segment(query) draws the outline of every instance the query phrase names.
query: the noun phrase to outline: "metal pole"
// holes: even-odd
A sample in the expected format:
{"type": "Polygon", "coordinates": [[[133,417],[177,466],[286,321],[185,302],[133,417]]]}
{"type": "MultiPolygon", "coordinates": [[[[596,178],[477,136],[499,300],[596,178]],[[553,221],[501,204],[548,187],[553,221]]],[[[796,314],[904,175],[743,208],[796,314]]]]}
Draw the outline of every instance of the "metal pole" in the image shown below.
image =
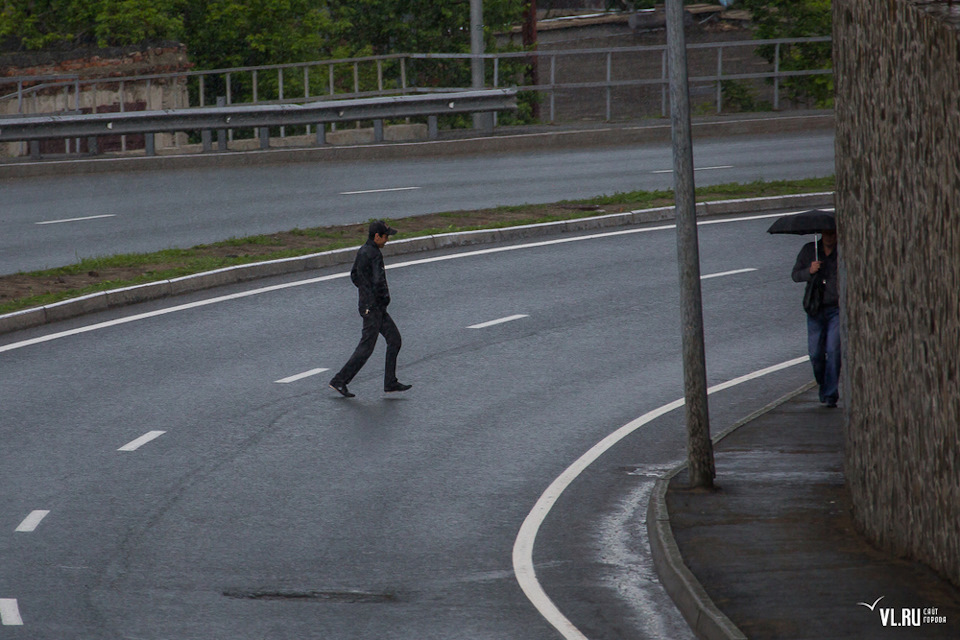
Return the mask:
{"type": "MultiPolygon", "coordinates": [[[[283,69],[282,67],[278,69],[278,99],[282,102],[284,99],[284,78],[283,69]]],[[[285,137],[285,127],[281,125],[280,130],[280,137],[283,138],[285,137]]]]}
{"type": "Polygon", "coordinates": [[[721,45],[717,50],[717,72],[716,95],[716,110],[717,114],[720,114],[722,110],[722,77],[723,67],[722,63],[723,57],[723,48],[721,45]]]}
{"type": "Polygon", "coordinates": [[[774,75],[774,111],[779,111],[779,79],[780,44],[778,42],[775,46],[774,75]]]}
{"type": "Polygon", "coordinates": [[[553,123],[555,119],[555,91],[554,87],[556,80],[556,55],[551,55],[550,60],[551,65],[550,72],[550,122],[553,123]]]}
{"type": "Polygon", "coordinates": [[[661,57],[661,79],[663,82],[661,85],[661,117],[667,117],[667,112],[668,102],[667,98],[669,86],[667,80],[667,50],[663,49],[661,57]]]}
{"type": "Polygon", "coordinates": [[[606,97],[606,121],[611,121],[611,87],[610,85],[612,77],[612,53],[607,51],[606,58],[606,89],[605,93],[606,97]]]}
{"type": "MultiPolygon", "coordinates": [[[[485,86],[484,73],[484,62],[482,58],[484,51],[483,16],[483,9],[482,0],[470,0],[470,38],[471,62],[471,86],[475,89],[481,89],[485,86]]],[[[492,129],[492,119],[490,119],[490,127],[485,126],[488,114],[474,113],[473,118],[473,125],[475,129],[492,129]]]]}
{"type": "Polygon", "coordinates": [[[669,58],[670,92],[679,276],[680,282],[683,361],[690,483],[692,487],[712,488],[715,471],[708,412],[700,273],[695,201],[695,194],[686,51],[683,21],[684,13],[682,0],[666,0],[667,37],[669,58]]]}
{"type": "MultiPolygon", "coordinates": [[[[304,98],[307,99],[309,98],[309,66],[305,66],[303,69],[304,73],[304,98]]],[[[311,129],[310,125],[306,125],[306,135],[310,135],[311,129]]]]}

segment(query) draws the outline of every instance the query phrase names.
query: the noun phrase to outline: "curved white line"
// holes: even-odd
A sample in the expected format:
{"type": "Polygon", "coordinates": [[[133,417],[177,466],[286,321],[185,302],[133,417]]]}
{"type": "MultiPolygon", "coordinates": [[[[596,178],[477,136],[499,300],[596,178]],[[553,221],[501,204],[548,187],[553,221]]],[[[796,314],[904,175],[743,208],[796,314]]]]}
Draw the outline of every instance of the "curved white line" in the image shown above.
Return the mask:
{"type": "MultiPolygon", "coordinates": [[[[537,579],[533,559],[533,551],[536,535],[547,515],[560,496],[578,476],[603,454],[627,436],[648,423],[684,405],[684,399],[679,399],[651,411],[630,422],[609,435],[591,448],[571,465],[548,486],[521,525],[513,550],[513,565],[517,581],[527,597],[550,624],[568,640],[587,640],[586,636],[569,621],[550,599],[537,579]]],[[[809,361],[808,357],[804,356],[774,365],[709,388],[707,394],[712,394],[760,377],[809,361]]]]}

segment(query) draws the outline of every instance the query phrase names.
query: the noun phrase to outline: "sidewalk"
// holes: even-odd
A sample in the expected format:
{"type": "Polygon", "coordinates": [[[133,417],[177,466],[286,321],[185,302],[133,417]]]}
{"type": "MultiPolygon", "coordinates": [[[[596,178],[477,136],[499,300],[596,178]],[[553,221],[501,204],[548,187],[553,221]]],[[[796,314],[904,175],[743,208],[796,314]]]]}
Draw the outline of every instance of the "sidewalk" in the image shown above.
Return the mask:
{"type": "Polygon", "coordinates": [[[815,389],[807,389],[737,428],[715,445],[718,492],[689,491],[686,468],[661,484],[652,501],[648,523],[658,571],[687,620],[701,637],[720,638],[960,638],[960,590],[921,564],[903,560],[877,550],[856,532],[843,476],[843,408],[832,410],[819,405],[815,389]],[[872,610],[857,603],[872,605],[882,597],[872,610]],[[670,529],[677,545],[670,545],[670,529]]]}

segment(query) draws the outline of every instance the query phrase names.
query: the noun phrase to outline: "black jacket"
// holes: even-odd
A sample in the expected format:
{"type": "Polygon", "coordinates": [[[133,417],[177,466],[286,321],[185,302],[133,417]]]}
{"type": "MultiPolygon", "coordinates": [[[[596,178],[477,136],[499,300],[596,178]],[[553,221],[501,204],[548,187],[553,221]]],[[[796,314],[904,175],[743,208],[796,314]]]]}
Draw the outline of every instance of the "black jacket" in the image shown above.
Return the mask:
{"type": "Polygon", "coordinates": [[[358,251],[351,272],[351,280],[358,289],[359,297],[359,309],[362,315],[366,309],[384,309],[390,304],[390,297],[385,272],[382,253],[371,237],[358,251]]]}
{"type": "Polygon", "coordinates": [[[825,284],[823,302],[823,307],[839,306],[838,275],[838,251],[837,247],[828,257],[824,253],[822,241],[816,243],[810,242],[803,246],[799,253],[792,272],[792,279],[796,282],[808,282],[816,275],[825,278],[825,284]],[[817,255],[822,262],[821,269],[815,274],[811,275],[809,271],[810,264],[814,261],[817,255]]]}

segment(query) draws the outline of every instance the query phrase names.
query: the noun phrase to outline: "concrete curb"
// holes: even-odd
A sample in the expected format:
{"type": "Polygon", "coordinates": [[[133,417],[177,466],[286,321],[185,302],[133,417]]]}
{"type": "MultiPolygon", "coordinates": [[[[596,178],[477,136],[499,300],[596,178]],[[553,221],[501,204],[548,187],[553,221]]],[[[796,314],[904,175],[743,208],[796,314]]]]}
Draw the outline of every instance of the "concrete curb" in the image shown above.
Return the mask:
{"type": "MultiPolygon", "coordinates": [[[[240,282],[352,263],[357,246],[309,255],[237,266],[156,282],[100,292],[36,308],[0,315],[0,334],[16,331],[107,309],[240,282]]],[[[674,207],[657,208],[548,223],[435,235],[393,241],[383,249],[386,256],[404,255],[434,250],[527,239],[559,234],[626,226],[674,219],[674,207]]],[[[806,208],[833,206],[833,192],[759,198],[739,199],[697,204],[697,216],[708,216],[766,211],[799,207],[806,208]]]]}
{"type": "MultiPolygon", "coordinates": [[[[427,141],[302,147],[283,147],[261,150],[171,154],[152,156],[103,157],[79,159],[0,162],[0,179],[128,171],[253,166],[293,162],[336,162],[437,157],[552,149],[633,145],[653,142],[670,143],[671,127],[669,120],[652,119],[635,124],[618,124],[588,128],[567,128],[557,125],[520,126],[492,136],[464,137],[427,141]]],[[[724,136],[790,132],[834,128],[834,114],[831,110],[781,114],[745,114],[698,118],[691,122],[692,135],[697,139],[724,136]]]]}
{"type": "MultiPolygon", "coordinates": [[[[653,562],[660,580],[697,637],[706,640],[746,640],[747,636],[717,607],[701,584],[686,565],[672,532],[666,497],[669,485],[673,478],[686,468],[687,464],[683,463],[658,479],[651,494],[646,521],[653,562]]],[[[713,438],[714,445],[741,427],[812,388],[815,383],[810,382],[771,403],[736,423],[713,438]]]]}

